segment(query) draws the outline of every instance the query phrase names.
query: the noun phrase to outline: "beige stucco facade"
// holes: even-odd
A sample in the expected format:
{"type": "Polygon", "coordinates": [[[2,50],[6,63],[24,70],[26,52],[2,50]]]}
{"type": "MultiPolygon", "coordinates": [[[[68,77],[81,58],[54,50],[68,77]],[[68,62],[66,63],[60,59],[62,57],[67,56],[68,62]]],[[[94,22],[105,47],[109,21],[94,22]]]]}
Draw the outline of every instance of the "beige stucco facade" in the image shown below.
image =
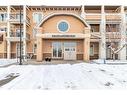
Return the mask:
{"type": "MultiPolygon", "coordinates": [[[[21,23],[22,31],[22,55],[24,56],[28,55],[33,57],[30,57],[34,59],[37,61],[41,61],[48,57],[50,57],[53,59],[65,60],[68,58],[64,56],[69,56],[69,52],[65,50],[70,50],[70,52],[74,54],[70,56],[74,56],[73,57],[72,60],[81,60],[88,61],[94,59],[111,59],[112,54],[111,54],[110,50],[108,50],[106,46],[110,45],[112,41],[113,42],[117,42],[116,43],[120,48],[126,41],[126,28],[127,30],[126,21],[127,7],[125,6],[87,6],[89,5],[83,6],[33,6],[25,5],[21,7],[22,13],[22,25],[21,23]],[[68,27],[67,31],[61,32],[59,28],[60,21],[61,22],[66,22],[68,26],[66,27],[68,27]],[[121,39],[121,34],[125,34],[122,37],[121,39]],[[59,51],[59,45],[61,46],[59,51]],[[58,46],[54,46],[54,44],[56,45],[57,44],[58,46]],[[39,18],[39,17],[41,14],[41,18],[39,18]],[[40,15],[36,15],[36,14],[40,14],[40,15]],[[68,47],[66,45],[67,43],[68,47]],[[56,50],[53,49],[56,48],[56,50]]],[[[15,58],[19,57],[19,43],[20,39],[19,38],[20,34],[19,33],[20,27],[19,18],[20,6],[15,6],[11,5],[13,6],[0,6],[0,58],[15,58]],[[5,15],[5,18],[3,18],[3,15],[5,15]]],[[[126,60],[126,46],[122,51],[118,53],[117,59],[126,60]]],[[[71,61],[71,57],[70,58],[71,61]]]]}
{"type": "MultiPolygon", "coordinates": [[[[76,58],[75,60],[82,60],[89,61],[89,51],[90,35],[90,27],[85,21],[83,18],[78,16],[78,15],[66,13],[59,13],[55,14],[55,13],[53,14],[43,21],[41,22],[39,28],[41,28],[44,30],[39,32],[41,33],[38,33],[37,38],[39,40],[43,40],[39,42],[41,43],[37,43],[37,50],[39,54],[39,57],[37,54],[37,61],[41,61],[47,57],[51,57],[53,59],[52,55],[53,51],[53,49],[52,44],[56,42],[65,43],[69,42],[71,43],[75,42],[76,44],[75,49],[76,47],[76,54],[75,52],[76,58]],[[68,28],[69,28],[67,32],[64,33],[64,32],[59,31],[58,27],[58,23],[61,21],[67,21],[67,22],[69,26],[68,28]],[[40,54],[39,52],[42,47],[42,51],[40,54]],[[65,37],[62,37],[63,36],[65,37]],[[40,39],[41,38],[43,39],[40,39]]],[[[60,59],[64,59],[65,57],[64,45],[63,47],[62,45],[62,55],[60,59]]],[[[55,59],[57,59],[56,57],[55,59]]]]}

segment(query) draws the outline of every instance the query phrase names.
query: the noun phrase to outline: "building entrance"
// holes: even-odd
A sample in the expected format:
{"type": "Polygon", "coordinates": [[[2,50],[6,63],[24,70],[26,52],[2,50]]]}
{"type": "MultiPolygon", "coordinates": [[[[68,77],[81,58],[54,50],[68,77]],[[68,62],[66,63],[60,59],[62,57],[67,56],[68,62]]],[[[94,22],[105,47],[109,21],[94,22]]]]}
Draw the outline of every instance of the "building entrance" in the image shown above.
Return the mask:
{"type": "Polygon", "coordinates": [[[52,45],[53,46],[52,53],[52,58],[57,59],[61,59],[59,58],[66,60],[76,60],[76,43],[74,42],[53,42],[52,45]]]}
{"type": "Polygon", "coordinates": [[[68,42],[64,43],[64,60],[76,60],[76,43],[74,42],[68,42]]]}

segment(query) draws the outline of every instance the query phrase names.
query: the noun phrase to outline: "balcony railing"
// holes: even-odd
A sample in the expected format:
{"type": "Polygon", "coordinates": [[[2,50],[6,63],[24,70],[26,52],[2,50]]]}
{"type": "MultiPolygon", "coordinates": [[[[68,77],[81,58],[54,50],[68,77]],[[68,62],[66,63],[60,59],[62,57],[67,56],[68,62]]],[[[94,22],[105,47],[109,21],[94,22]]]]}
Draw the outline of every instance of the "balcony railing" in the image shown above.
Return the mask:
{"type": "MultiPolygon", "coordinates": [[[[20,35],[20,32],[10,32],[10,37],[18,37],[19,39],[20,35]]],[[[28,41],[30,38],[30,34],[26,33],[26,37],[28,41]]],[[[21,36],[23,39],[23,32],[21,32],[21,36]]]]}
{"type": "Polygon", "coordinates": [[[119,32],[106,32],[106,38],[113,39],[120,39],[121,37],[121,33],[119,32]]]}
{"type": "Polygon", "coordinates": [[[101,38],[101,36],[100,32],[91,32],[91,38],[101,38]]]}
{"type": "MultiPolygon", "coordinates": [[[[20,21],[20,14],[10,14],[10,20],[15,21],[20,21]]],[[[23,14],[21,14],[21,20],[23,20],[23,14]]]]}
{"type": "MultiPolygon", "coordinates": [[[[10,37],[20,37],[20,32],[10,32],[10,37]]],[[[21,37],[23,37],[23,32],[21,32],[21,37]]]]}

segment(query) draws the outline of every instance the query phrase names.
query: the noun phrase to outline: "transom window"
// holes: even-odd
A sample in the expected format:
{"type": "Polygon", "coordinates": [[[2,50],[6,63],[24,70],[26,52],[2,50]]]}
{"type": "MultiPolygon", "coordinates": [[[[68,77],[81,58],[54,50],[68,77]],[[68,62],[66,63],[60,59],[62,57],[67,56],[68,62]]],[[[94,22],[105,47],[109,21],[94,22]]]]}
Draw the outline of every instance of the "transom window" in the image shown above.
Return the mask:
{"type": "Polygon", "coordinates": [[[61,32],[67,32],[69,28],[69,25],[67,21],[62,20],[62,21],[59,22],[57,28],[58,26],[58,30],[61,32]]]}

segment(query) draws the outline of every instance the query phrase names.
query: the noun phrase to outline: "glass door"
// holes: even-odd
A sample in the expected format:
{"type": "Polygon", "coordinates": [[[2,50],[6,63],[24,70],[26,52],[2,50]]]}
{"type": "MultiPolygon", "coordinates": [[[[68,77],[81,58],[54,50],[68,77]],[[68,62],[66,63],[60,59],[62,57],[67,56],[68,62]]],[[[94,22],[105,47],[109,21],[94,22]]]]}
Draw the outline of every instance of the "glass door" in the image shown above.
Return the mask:
{"type": "Polygon", "coordinates": [[[53,42],[52,45],[53,49],[52,50],[52,58],[62,58],[62,43],[60,42],[53,42]]]}
{"type": "Polygon", "coordinates": [[[76,43],[74,42],[68,42],[64,43],[64,60],[76,60],[76,43]]]}

